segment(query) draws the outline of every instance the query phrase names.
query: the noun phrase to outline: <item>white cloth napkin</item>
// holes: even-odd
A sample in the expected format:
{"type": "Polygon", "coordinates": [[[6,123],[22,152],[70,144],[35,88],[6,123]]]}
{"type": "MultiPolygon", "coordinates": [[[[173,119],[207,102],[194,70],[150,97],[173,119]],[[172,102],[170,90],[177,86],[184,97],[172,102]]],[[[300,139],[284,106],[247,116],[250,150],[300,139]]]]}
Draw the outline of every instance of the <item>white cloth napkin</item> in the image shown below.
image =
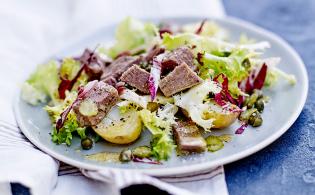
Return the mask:
{"type": "Polygon", "coordinates": [[[0,109],[0,194],[11,194],[9,182],[17,182],[29,187],[32,195],[53,194],[119,194],[120,189],[133,184],[147,183],[155,186],[172,194],[228,194],[222,166],[201,173],[176,177],[155,178],[138,173],[131,174],[126,171],[96,171],[82,170],[66,165],[59,166],[59,162],[37,149],[25,139],[16,125],[12,109],[12,101],[20,85],[34,68],[39,63],[53,54],[73,44],[106,25],[117,22],[126,16],[132,16],[140,18],[151,17],[197,16],[202,17],[215,16],[220,17],[224,16],[224,11],[220,0],[171,0],[131,0],[110,0],[104,1],[92,0],[88,1],[82,0],[60,0],[48,1],[32,0],[26,1],[20,0],[2,0],[0,6],[0,22],[1,26],[0,35],[1,39],[0,50],[0,109]]]}

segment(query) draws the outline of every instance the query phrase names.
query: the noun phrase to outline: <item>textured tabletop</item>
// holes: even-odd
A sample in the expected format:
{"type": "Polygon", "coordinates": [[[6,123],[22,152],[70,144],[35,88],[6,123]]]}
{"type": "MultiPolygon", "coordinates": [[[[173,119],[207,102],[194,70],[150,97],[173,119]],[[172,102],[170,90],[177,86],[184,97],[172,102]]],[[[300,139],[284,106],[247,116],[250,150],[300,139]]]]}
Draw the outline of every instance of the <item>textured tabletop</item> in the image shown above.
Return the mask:
{"type": "MultiPolygon", "coordinates": [[[[263,150],[249,157],[234,163],[225,166],[226,172],[226,178],[229,191],[231,195],[252,194],[250,195],[273,194],[315,194],[315,84],[313,86],[315,73],[315,0],[225,0],[224,2],[228,15],[238,17],[249,21],[276,33],[282,37],[292,45],[299,53],[307,66],[310,82],[309,95],[306,105],[297,121],[284,135],[275,142],[263,150]]],[[[18,185],[14,185],[13,190],[14,194],[28,194],[26,189],[18,185]]]]}
{"type": "Polygon", "coordinates": [[[299,118],[287,132],[275,142],[263,150],[249,157],[234,163],[225,166],[227,183],[229,191],[231,195],[249,194],[253,195],[268,194],[315,194],[315,84],[314,86],[315,76],[315,0],[225,0],[224,2],[226,9],[228,15],[233,16],[249,21],[269,30],[281,36],[293,46],[301,56],[308,70],[310,88],[307,102],[299,118]]]}

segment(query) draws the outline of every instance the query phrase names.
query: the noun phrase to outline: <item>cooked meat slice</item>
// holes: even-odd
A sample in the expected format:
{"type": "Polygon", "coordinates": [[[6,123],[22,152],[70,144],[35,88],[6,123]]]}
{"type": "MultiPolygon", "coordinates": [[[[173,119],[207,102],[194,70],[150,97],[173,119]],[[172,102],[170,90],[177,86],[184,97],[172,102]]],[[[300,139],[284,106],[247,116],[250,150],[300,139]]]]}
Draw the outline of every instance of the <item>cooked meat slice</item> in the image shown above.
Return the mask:
{"type": "Polygon", "coordinates": [[[133,66],[129,68],[126,72],[124,72],[120,78],[120,80],[126,83],[142,92],[146,94],[147,94],[151,93],[149,91],[148,82],[150,74],[146,70],[142,69],[137,65],[133,65],[133,66]]]}
{"type": "Polygon", "coordinates": [[[87,66],[85,69],[86,72],[89,78],[89,80],[99,80],[101,76],[103,73],[103,69],[105,66],[106,62],[103,60],[101,58],[98,54],[94,52],[89,49],[85,49],[83,53],[79,58],[79,60],[81,63],[82,64],[87,64],[87,66]]]}
{"type": "Polygon", "coordinates": [[[172,95],[185,89],[191,88],[192,87],[202,82],[202,80],[195,72],[190,69],[186,63],[183,63],[179,66],[178,66],[170,73],[160,81],[159,86],[164,95],[168,97],[172,95]]]}
{"type": "Polygon", "coordinates": [[[204,138],[202,137],[200,132],[197,126],[192,122],[187,122],[179,121],[174,125],[173,126],[173,133],[175,137],[176,143],[178,148],[181,153],[198,152],[202,152],[206,150],[206,142],[204,138]]]}
{"type": "Polygon", "coordinates": [[[139,57],[125,56],[121,56],[113,61],[109,66],[105,67],[103,73],[101,77],[101,80],[108,84],[113,85],[117,83],[117,81],[122,74],[130,67],[134,64],[138,64],[139,63],[141,59],[139,57]]]}
{"type": "Polygon", "coordinates": [[[158,55],[165,52],[165,49],[160,47],[157,45],[155,45],[147,54],[145,57],[145,61],[149,63],[152,63],[153,58],[158,55]]]}
{"type": "Polygon", "coordinates": [[[196,68],[196,66],[194,64],[194,56],[190,49],[188,47],[182,46],[184,47],[180,47],[165,55],[165,56],[162,62],[162,69],[163,73],[166,73],[173,70],[176,66],[180,65],[184,62],[185,63],[193,70],[197,69],[196,68]]]}
{"type": "Polygon", "coordinates": [[[86,90],[82,96],[76,102],[73,106],[73,110],[76,115],[78,121],[81,126],[90,126],[97,125],[105,117],[112,107],[116,104],[119,99],[118,91],[112,86],[107,84],[102,81],[96,82],[94,80],[95,84],[91,86],[87,85],[84,90],[86,90]]]}

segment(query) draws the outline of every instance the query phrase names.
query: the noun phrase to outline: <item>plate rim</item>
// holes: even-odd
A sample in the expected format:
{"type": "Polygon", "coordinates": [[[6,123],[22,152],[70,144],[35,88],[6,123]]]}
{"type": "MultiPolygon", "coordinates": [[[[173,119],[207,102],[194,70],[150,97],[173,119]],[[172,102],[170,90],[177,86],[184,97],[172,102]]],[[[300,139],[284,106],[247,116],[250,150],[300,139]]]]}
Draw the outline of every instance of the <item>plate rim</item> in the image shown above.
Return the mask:
{"type": "MultiPolygon", "coordinates": [[[[169,167],[146,169],[129,169],[117,168],[94,164],[90,164],[73,159],[58,153],[47,147],[39,141],[36,140],[23,124],[21,114],[19,112],[20,90],[17,94],[13,106],[15,119],[20,129],[27,138],[31,142],[42,151],[53,157],[70,165],[80,168],[91,170],[124,170],[132,172],[139,172],[154,176],[167,176],[188,174],[194,172],[199,172],[211,169],[212,168],[239,160],[261,150],[272,143],[285,133],[293,124],[297,119],[302,111],[307,99],[309,87],[309,80],[305,64],[297,52],[282,38],[274,33],[269,31],[249,22],[230,16],[226,16],[221,18],[213,17],[208,17],[208,19],[212,19],[229,23],[249,29],[254,32],[266,36],[281,46],[297,61],[302,73],[302,79],[304,83],[302,94],[296,110],[290,117],[286,123],[276,132],[264,140],[252,147],[237,153],[222,158],[218,160],[215,160],[192,165],[185,165],[178,167],[169,167]]],[[[205,19],[198,17],[170,17],[164,18],[156,17],[154,18],[145,18],[145,20],[156,19],[165,20],[170,19],[178,20],[186,18],[193,19],[205,19]]]]}

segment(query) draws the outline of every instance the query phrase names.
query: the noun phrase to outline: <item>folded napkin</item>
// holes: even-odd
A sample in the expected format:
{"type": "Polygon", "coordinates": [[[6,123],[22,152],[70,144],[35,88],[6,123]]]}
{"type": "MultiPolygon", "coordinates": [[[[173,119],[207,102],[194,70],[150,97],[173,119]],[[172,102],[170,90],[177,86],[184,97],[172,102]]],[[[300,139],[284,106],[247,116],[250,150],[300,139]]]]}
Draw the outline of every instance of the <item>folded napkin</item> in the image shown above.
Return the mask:
{"type": "Polygon", "coordinates": [[[131,1],[125,0],[100,1],[94,0],[87,1],[81,0],[73,0],[65,1],[61,0],[49,1],[31,0],[27,1],[5,0],[0,3],[0,22],[2,26],[0,33],[2,40],[0,47],[1,68],[0,75],[0,105],[1,109],[0,116],[0,167],[0,194],[11,194],[10,187],[10,182],[16,182],[28,187],[33,195],[52,194],[120,194],[120,190],[134,184],[149,184],[172,194],[228,194],[224,177],[224,171],[222,166],[203,172],[178,176],[158,178],[151,177],[137,172],[131,174],[127,170],[107,171],[96,171],[82,170],[59,162],[36,148],[22,135],[15,122],[12,110],[12,101],[19,86],[34,68],[39,63],[53,54],[73,44],[108,24],[114,23],[129,15],[140,18],[194,16],[204,17],[213,16],[221,17],[225,14],[220,0],[198,0],[194,1],[186,0],[153,0],[149,1],[143,0],[135,0],[131,1]]]}

